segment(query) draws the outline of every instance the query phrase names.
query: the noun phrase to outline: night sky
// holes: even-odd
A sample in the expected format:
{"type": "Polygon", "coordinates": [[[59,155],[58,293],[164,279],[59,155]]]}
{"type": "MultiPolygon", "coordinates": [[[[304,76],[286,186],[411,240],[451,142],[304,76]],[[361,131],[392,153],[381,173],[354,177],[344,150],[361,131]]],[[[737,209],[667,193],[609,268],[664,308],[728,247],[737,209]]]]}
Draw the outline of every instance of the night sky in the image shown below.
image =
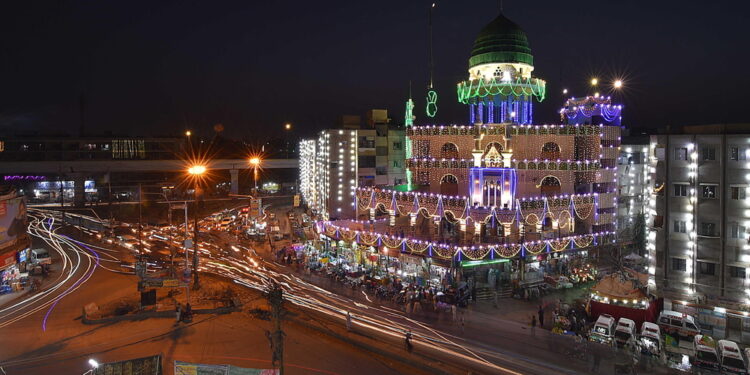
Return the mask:
{"type": "MultiPolygon", "coordinates": [[[[387,108],[396,122],[403,122],[403,106],[411,80],[418,124],[425,124],[424,97],[427,75],[427,1],[97,1],[68,2],[7,1],[0,4],[0,133],[23,131],[78,133],[80,98],[84,92],[87,133],[111,132],[129,135],[177,135],[189,128],[207,135],[215,123],[223,124],[229,137],[253,137],[280,134],[284,121],[293,122],[296,135],[305,136],[334,125],[339,114],[361,114],[369,108],[387,108]]],[[[505,0],[504,13],[526,30],[535,59],[535,75],[548,81],[548,98],[535,109],[536,123],[557,123],[563,87],[575,95],[587,94],[587,81],[595,74],[604,85],[621,76],[627,85],[621,97],[625,107],[624,123],[629,127],[655,129],[661,126],[748,121],[745,89],[750,82],[747,66],[750,56],[747,9],[738,9],[742,1],[613,1],[505,0]]],[[[434,14],[435,80],[440,97],[437,123],[467,123],[467,109],[456,101],[455,83],[467,77],[468,58],[476,33],[498,14],[497,0],[459,1],[438,1],[434,14]]]]}

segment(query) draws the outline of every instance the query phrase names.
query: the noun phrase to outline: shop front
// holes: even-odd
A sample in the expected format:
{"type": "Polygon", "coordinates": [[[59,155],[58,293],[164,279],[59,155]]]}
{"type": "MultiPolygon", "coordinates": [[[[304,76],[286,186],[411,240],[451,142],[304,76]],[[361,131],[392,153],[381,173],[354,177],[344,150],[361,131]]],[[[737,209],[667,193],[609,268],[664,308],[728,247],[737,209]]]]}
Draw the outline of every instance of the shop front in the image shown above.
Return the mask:
{"type": "Polygon", "coordinates": [[[21,278],[22,280],[22,274],[19,268],[18,259],[18,255],[16,251],[12,251],[0,254],[0,295],[15,292],[22,289],[21,278]]]}

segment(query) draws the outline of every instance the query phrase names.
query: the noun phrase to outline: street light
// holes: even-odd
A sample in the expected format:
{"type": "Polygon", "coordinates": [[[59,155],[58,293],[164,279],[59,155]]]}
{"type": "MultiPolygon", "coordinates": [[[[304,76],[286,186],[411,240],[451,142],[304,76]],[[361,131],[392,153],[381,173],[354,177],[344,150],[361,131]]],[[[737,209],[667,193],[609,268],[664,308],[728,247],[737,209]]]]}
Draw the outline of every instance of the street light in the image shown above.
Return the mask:
{"type": "MultiPolygon", "coordinates": [[[[195,164],[197,165],[190,166],[187,171],[193,178],[194,196],[194,228],[193,249],[194,247],[193,260],[194,286],[197,290],[200,286],[199,284],[198,269],[199,260],[198,257],[198,234],[199,230],[198,221],[198,186],[200,178],[207,172],[206,166],[201,164],[195,164]]],[[[187,257],[187,251],[186,253],[186,259],[187,257]]]]}
{"type": "Polygon", "coordinates": [[[95,372],[93,371],[99,367],[99,363],[95,360],[94,359],[90,359],[89,358],[88,363],[91,367],[92,368],[88,370],[82,375],[92,374],[95,372]]]}
{"type": "Polygon", "coordinates": [[[260,157],[254,156],[256,157],[251,157],[249,160],[250,165],[253,167],[254,181],[254,187],[256,191],[256,195],[257,194],[258,184],[258,168],[260,165],[261,161],[260,157]]]}
{"type": "Polygon", "coordinates": [[[285,123],[284,128],[284,129],[288,131],[289,130],[291,130],[292,126],[292,124],[290,123],[285,123]]]}
{"type": "Polygon", "coordinates": [[[185,136],[190,137],[192,134],[193,133],[189,130],[188,129],[185,133],[185,136]]]}
{"type": "Polygon", "coordinates": [[[596,78],[592,78],[591,81],[590,80],[592,86],[597,86],[598,84],[598,79],[596,78]]]}
{"type": "Polygon", "coordinates": [[[613,85],[615,89],[620,89],[623,85],[623,81],[618,79],[619,80],[615,80],[613,85]]]}

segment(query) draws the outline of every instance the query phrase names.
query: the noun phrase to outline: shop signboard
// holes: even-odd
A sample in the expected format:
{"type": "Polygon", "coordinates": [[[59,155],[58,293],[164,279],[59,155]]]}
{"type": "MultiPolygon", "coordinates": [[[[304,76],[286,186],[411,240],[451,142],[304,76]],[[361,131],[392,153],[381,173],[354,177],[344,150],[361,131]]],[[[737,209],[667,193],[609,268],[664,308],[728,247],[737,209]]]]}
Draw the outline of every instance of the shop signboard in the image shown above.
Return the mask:
{"type": "Polygon", "coordinates": [[[262,212],[262,199],[252,199],[250,202],[250,210],[249,215],[252,217],[257,217],[261,216],[262,212]]]}
{"type": "Polygon", "coordinates": [[[116,374],[121,375],[162,375],[161,356],[157,354],[156,356],[146,357],[116,362],[99,364],[99,366],[91,371],[93,375],[112,375],[116,374]]]}
{"type": "Polygon", "coordinates": [[[27,216],[25,203],[23,197],[15,197],[17,198],[5,199],[0,200],[0,250],[13,247],[17,243],[26,239],[27,216]]]}
{"type": "Polygon", "coordinates": [[[2,270],[16,264],[16,252],[13,251],[2,254],[0,254],[0,270],[2,270]]]}
{"type": "Polygon", "coordinates": [[[228,365],[219,365],[205,364],[191,363],[179,361],[175,361],[174,374],[177,375],[278,375],[281,373],[276,369],[264,369],[244,368],[228,365]]]}
{"type": "Polygon", "coordinates": [[[300,196],[299,194],[295,194],[294,197],[294,207],[299,207],[301,201],[300,196]]]}

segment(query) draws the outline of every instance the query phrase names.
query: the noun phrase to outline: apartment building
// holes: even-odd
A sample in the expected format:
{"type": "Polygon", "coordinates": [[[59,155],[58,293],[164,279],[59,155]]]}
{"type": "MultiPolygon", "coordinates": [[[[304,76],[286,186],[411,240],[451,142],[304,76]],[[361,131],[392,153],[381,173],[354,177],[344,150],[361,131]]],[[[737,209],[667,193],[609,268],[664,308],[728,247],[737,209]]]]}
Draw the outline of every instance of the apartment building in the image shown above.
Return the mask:
{"type": "Polygon", "coordinates": [[[695,301],[738,309],[750,303],[750,285],[747,270],[750,266],[750,246],[747,233],[750,226],[750,201],[746,195],[750,177],[750,124],[729,124],[685,127],[680,133],[651,136],[648,165],[650,174],[647,219],[650,231],[647,245],[650,262],[650,284],[663,295],[690,301],[695,301]]]}

